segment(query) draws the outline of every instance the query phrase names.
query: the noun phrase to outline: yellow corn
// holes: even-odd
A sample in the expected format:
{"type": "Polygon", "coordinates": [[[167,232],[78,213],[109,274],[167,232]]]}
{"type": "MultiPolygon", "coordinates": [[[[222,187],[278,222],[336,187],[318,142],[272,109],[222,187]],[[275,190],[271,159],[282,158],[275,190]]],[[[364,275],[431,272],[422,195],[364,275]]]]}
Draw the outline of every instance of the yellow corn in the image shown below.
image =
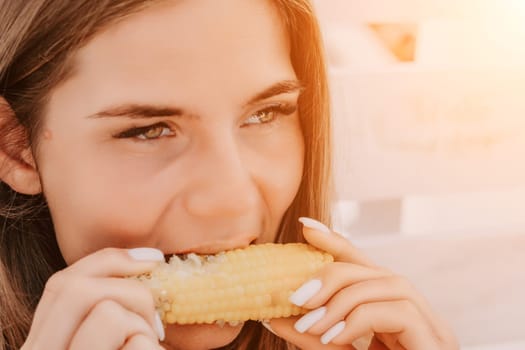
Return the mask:
{"type": "Polygon", "coordinates": [[[279,244],[267,243],[206,256],[190,254],[183,260],[176,256],[172,257],[169,262],[162,264],[151,273],[136,277],[150,288],[156,301],[157,309],[164,323],[193,324],[229,323],[234,324],[248,320],[261,320],[302,314],[307,311],[288,302],[290,295],[326,263],[333,261],[333,256],[302,243],[279,244]]]}

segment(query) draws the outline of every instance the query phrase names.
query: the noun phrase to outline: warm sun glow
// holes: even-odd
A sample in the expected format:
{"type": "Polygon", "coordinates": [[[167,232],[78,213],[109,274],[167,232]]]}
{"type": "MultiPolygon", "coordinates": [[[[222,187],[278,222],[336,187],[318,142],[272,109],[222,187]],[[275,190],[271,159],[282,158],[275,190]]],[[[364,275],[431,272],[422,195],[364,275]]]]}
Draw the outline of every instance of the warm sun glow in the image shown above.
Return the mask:
{"type": "Polygon", "coordinates": [[[522,20],[525,20],[525,1],[521,0],[506,0],[502,1],[487,1],[482,3],[485,4],[486,17],[492,17],[506,22],[509,21],[518,25],[516,26],[525,30],[525,25],[522,20]]]}
{"type": "Polygon", "coordinates": [[[516,0],[512,3],[514,3],[515,10],[521,15],[525,16],[525,2],[521,0],[516,0]]]}

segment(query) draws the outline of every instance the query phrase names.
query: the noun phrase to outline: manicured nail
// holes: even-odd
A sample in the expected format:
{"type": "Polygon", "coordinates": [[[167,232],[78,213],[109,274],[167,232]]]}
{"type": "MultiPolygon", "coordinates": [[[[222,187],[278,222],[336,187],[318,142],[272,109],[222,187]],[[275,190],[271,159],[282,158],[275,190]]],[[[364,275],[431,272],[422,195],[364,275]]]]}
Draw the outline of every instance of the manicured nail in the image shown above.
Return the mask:
{"type": "Polygon", "coordinates": [[[321,343],[326,345],[330,342],[344,330],[346,324],[345,321],[340,321],[324,333],[321,338],[321,343]]]}
{"type": "Polygon", "coordinates": [[[321,280],[317,279],[313,279],[303,284],[300,288],[299,288],[289,297],[289,301],[294,304],[298,306],[302,306],[310,299],[316,294],[318,293],[322,286],[321,280]]]}
{"type": "Polygon", "coordinates": [[[321,307],[317,309],[309,312],[302,317],[295,323],[294,327],[299,333],[303,333],[307,331],[309,329],[316,323],[323,318],[326,313],[326,307],[321,307]]]}
{"type": "Polygon", "coordinates": [[[299,220],[303,225],[311,229],[317,230],[322,232],[325,233],[329,234],[331,231],[327,226],[316,220],[310,218],[304,217],[300,217],[299,220]]]}
{"type": "Polygon", "coordinates": [[[157,333],[159,340],[162,341],[165,339],[165,334],[164,327],[159,314],[156,311],[155,316],[155,329],[157,333]]]}
{"type": "Polygon", "coordinates": [[[164,261],[164,254],[160,250],[153,248],[134,248],[128,250],[128,254],[135,260],[140,261],[164,261]]]}
{"type": "Polygon", "coordinates": [[[270,323],[265,321],[261,321],[261,323],[267,330],[276,335],[275,331],[274,331],[270,325],[270,323]]]}

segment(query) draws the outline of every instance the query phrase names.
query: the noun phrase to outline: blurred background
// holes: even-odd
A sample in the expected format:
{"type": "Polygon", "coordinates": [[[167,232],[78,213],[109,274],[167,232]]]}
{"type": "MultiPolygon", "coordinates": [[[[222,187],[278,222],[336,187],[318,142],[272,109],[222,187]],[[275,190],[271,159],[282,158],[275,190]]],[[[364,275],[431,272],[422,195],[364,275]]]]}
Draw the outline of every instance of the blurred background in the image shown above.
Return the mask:
{"type": "Polygon", "coordinates": [[[464,350],[504,350],[525,349],[525,204],[525,110],[525,0],[315,0],[315,4],[320,18],[329,62],[333,112],[337,202],[334,208],[334,226],[381,264],[408,277],[455,330],[464,350]]]}

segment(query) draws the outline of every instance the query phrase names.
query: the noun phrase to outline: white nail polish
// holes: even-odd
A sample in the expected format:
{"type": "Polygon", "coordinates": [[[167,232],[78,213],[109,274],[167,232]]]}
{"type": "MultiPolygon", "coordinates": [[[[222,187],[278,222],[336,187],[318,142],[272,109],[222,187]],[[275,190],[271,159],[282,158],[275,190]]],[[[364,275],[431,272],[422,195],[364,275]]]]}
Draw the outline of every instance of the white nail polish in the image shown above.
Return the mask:
{"type": "Polygon", "coordinates": [[[164,326],[161,320],[160,316],[156,311],[155,316],[155,329],[157,333],[159,340],[162,341],[165,339],[165,335],[164,326]]]}
{"type": "Polygon", "coordinates": [[[164,254],[159,250],[154,248],[150,248],[144,247],[146,248],[136,248],[130,249],[129,248],[128,253],[134,260],[141,261],[164,261],[164,254]]]}
{"type": "Polygon", "coordinates": [[[269,323],[270,322],[262,321],[261,322],[261,323],[267,330],[276,335],[275,331],[272,328],[269,323]]]}
{"type": "Polygon", "coordinates": [[[326,307],[321,307],[317,309],[309,312],[302,317],[294,324],[294,328],[300,333],[304,333],[325,316],[326,312],[326,307]]]}
{"type": "Polygon", "coordinates": [[[303,225],[311,229],[317,230],[322,232],[325,233],[329,234],[331,231],[327,226],[316,220],[310,218],[304,217],[300,217],[299,220],[303,225]]]}
{"type": "Polygon", "coordinates": [[[298,306],[302,306],[310,299],[316,294],[317,294],[322,287],[322,282],[318,279],[313,279],[303,284],[303,285],[299,288],[289,297],[289,301],[294,304],[298,306]]]}
{"type": "Polygon", "coordinates": [[[340,321],[324,333],[321,338],[321,343],[326,345],[330,342],[344,330],[346,324],[345,321],[340,321]]]}

